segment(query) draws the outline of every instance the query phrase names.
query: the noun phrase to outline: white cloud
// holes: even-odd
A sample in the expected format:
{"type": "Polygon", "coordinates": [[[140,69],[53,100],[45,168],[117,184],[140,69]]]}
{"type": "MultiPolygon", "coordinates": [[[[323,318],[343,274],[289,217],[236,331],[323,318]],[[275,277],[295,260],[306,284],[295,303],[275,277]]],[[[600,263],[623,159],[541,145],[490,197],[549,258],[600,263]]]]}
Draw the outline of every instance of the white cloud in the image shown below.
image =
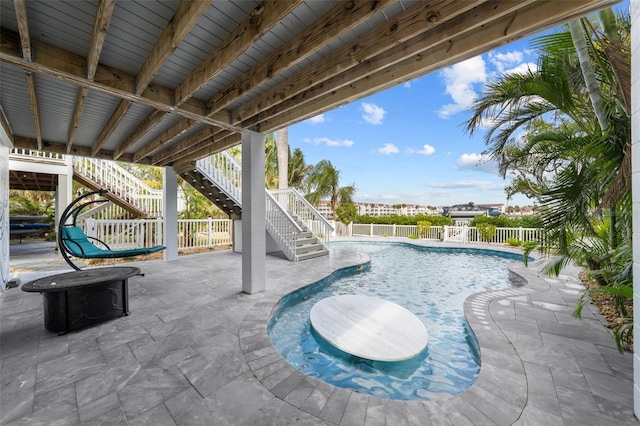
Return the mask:
{"type": "Polygon", "coordinates": [[[403,85],[404,88],[411,88],[412,80],[405,82],[403,85]]]}
{"type": "Polygon", "coordinates": [[[523,52],[519,51],[510,51],[506,53],[495,52],[489,53],[489,60],[496,68],[498,72],[503,73],[506,71],[507,67],[512,67],[512,66],[521,64],[523,61],[523,52]]]}
{"type": "Polygon", "coordinates": [[[407,153],[411,155],[416,154],[422,154],[427,156],[432,154],[436,152],[435,148],[430,145],[426,144],[425,144],[421,150],[416,150],[412,148],[407,148],[407,153]]]}
{"type": "Polygon", "coordinates": [[[371,124],[377,125],[378,124],[382,124],[382,121],[386,112],[383,108],[371,103],[363,102],[362,104],[363,114],[362,116],[365,121],[371,124]]]}
{"type": "Polygon", "coordinates": [[[472,153],[470,154],[462,154],[458,159],[456,163],[458,168],[461,170],[477,171],[492,174],[498,174],[498,166],[497,162],[486,155],[480,154],[472,153]]]}
{"type": "Polygon", "coordinates": [[[487,78],[486,65],[481,56],[477,56],[449,67],[440,72],[440,75],[444,81],[446,88],[446,93],[451,96],[453,103],[443,105],[437,114],[442,118],[448,118],[453,115],[470,107],[477,96],[474,90],[474,84],[485,82],[487,78]]]}
{"type": "Polygon", "coordinates": [[[324,137],[319,138],[304,138],[304,142],[313,144],[315,145],[324,144],[328,147],[344,146],[349,147],[353,145],[354,141],[346,139],[344,140],[337,140],[324,137]]]}
{"type": "Polygon", "coordinates": [[[383,154],[387,155],[391,154],[395,154],[399,152],[399,150],[394,144],[390,143],[386,143],[383,147],[377,149],[377,152],[383,154]]]}
{"type": "Polygon", "coordinates": [[[427,156],[432,154],[436,152],[435,148],[430,145],[426,144],[425,143],[422,150],[416,151],[420,154],[427,155],[427,156]]]}
{"type": "Polygon", "coordinates": [[[530,62],[526,62],[518,65],[512,68],[508,69],[503,72],[506,74],[525,74],[529,72],[535,72],[537,69],[537,64],[530,62]]]}
{"type": "Polygon", "coordinates": [[[323,113],[305,120],[311,124],[318,124],[326,122],[327,120],[323,113]]]}

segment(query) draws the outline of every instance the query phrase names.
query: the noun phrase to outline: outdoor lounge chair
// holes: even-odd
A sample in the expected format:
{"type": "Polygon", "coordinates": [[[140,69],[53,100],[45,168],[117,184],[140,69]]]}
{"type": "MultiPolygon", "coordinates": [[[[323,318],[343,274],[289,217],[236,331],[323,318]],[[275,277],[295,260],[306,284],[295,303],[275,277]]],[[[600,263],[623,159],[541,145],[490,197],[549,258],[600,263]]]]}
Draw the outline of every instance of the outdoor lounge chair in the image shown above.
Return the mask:
{"type": "Polygon", "coordinates": [[[123,258],[150,254],[164,250],[166,247],[159,245],[151,247],[147,247],[119,250],[111,250],[109,246],[104,242],[96,238],[88,237],[81,228],[76,225],[77,217],[81,210],[90,204],[108,202],[105,198],[88,202],[75,206],[82,200],[95,194],[104,195],[108,192],[103,189],[88,193],[74,200],[65,210],[62,215],[59,223],[58,244],[61,253],[66,262],[75,270],[81,270],[78,266],[73,263],[71,256],[83,259],[104,259],[123,258]],[[71,224],[66,223],[71,216],[73,216],[73,220],[71,224]],[[91,241],[95,241],[105,248],[100,247],[91,241]]]}

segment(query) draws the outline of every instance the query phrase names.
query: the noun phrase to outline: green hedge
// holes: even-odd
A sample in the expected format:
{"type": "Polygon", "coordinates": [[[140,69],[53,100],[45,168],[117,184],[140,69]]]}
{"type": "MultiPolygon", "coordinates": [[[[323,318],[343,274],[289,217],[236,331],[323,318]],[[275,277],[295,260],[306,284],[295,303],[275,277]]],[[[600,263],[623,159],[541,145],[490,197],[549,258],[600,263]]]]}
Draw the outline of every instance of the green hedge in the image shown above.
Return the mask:
{"type": "Polygon", "coordinates": [[[354,221],[354,223],[361,224],[384,224],[389,225],[393,224],[400,225],[417,225],[418,222],[422,221],[429,222],[431,226],[453,225],[453,221],[449,217],[443,216],[418,215],[414,216],[402,216],[396,215],[380,217],[374,216],[364,216],[358,215],[354,221]]]}
{"type": "Polygon", "coordinates": [[[513,219],[501,216],[496,217],[484,216],[478,216],[471,220],[468,226],[476,226],[483,224],[493,225],[497,227],[520,228],[518,227],[527,228],[541,228],[542,224],[541,219],[537,216],[528,216],[520,218],[515,218],[513,219]]]}

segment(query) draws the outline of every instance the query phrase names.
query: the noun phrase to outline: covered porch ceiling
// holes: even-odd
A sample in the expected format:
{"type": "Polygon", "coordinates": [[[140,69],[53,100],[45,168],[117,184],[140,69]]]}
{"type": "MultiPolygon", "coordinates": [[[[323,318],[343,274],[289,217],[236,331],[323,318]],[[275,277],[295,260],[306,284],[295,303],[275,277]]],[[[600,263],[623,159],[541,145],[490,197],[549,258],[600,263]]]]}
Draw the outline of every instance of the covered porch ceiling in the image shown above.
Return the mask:
{"type": "Polygon", "coordinates": [[[66,1],[54,0],[0,0],[0,121],[15,147],[160,166],[173,166],[179,173],[190,168],[193,161],[240,143],[240,133],[244,128],[264,133],[271,132],[535,33],[614,4],[619,0],[433,0],[429,1],[397,0],[358,1],[280,0],[164,0],[152,1],[110,0],[66,1]]]}

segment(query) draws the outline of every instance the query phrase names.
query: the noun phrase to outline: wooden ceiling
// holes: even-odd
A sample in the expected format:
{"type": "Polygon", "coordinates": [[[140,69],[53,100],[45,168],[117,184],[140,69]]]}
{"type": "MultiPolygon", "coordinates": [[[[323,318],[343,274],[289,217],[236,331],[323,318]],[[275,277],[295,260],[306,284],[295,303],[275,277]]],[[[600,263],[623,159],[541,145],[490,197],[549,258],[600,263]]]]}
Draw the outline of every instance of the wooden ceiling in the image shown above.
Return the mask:
{"type": "Polygon", "coordinates": [[[244,129],[268,133],[503,45],[616,3],[619,0],[522,0],[342,1],[294,0],[236,1],[210,0],[115,1],[4,0],[0,1],[0,107],[0,122],[16,147],[162,166],[171,165],[179,172],[188,169],[193,161],[237,144],[244,129]]]}

